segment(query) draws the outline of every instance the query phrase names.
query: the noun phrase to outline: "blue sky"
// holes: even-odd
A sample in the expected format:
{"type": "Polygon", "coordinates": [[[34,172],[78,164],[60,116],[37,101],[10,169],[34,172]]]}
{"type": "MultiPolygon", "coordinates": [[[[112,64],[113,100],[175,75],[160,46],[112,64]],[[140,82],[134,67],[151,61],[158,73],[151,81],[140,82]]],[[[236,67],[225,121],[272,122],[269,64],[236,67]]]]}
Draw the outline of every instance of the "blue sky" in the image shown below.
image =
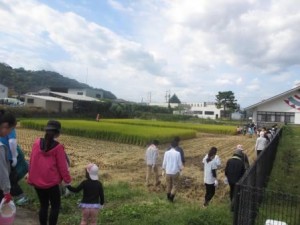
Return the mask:
{"type": "Polygon", "coordinates": [[[192,102],[213,101],[218,91],[233,90],[240,105],[244,107],[292,88],[300,82],[300,29],[300,2],[296,0],[215,0],[209,1],[201,0],[44,0],[0,0],[0,61],[15,67],[22,67],[33,70],[43,69],[56,71],[64,75],[98,88],[102,88],[113,92],[117,97],[138,102],[147,100],[151,91],[152,102],[163,102],[167,89],[176,94],[183,102],[192,102]]]}

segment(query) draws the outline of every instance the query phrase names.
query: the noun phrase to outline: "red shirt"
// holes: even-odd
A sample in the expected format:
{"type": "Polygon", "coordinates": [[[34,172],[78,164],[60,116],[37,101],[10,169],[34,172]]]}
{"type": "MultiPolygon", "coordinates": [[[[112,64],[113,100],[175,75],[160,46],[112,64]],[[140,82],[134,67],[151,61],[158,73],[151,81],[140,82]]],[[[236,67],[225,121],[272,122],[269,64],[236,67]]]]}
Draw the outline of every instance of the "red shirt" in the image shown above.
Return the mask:
{"type": "Polygon", "coordinates": [[[44,189],[52,187],[59,184],[63,181],[66,183],[70,183],[71,179],[68,168],[67,163],[66,156],[63,145],[59,144],[53,148],[47,151],[42,151],[40,144],[42,139],[37,139],[34,143],[32,149],[31,155],[30,155],[28,183],[36,187],[44,189]]]}

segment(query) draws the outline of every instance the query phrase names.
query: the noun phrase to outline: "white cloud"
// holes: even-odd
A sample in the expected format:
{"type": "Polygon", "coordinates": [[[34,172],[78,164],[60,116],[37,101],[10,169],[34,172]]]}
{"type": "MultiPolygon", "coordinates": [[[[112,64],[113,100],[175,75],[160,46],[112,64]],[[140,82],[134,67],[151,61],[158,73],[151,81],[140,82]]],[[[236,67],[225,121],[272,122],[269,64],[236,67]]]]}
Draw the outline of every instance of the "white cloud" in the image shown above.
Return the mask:
{"type": "MultiPolygon", "coordinates": [[[[14,66],[20,66],[30,69],[51,69],[82,81],[87,80],[93,86],[110,90],[119,97],[137,101],[148,92],[152,91],[157,101],[163,100],[165,91],[172,90],[183,101],[196,101],[210,99],[221,89],[239,92],[243,99],[250,99],[253,91],[267,89],[268,94],[277,93],[274,85],[282,84],[291,85],[297,77],[297,72],[289,72],[294,68],[299,68],[300,56],[300,31],[298,27],[300,23],[300,5],[297,0],[292,1],[252,0],[225,0],[206,1],[188,0],[128,1],[106,0],[110,7],[114,9],[114,13],[126,14],[127,21],[122,21],[131,29],[127,37],[117,34],[108,27],[101,26],[100,23],[92,22],[70,10],[65,13],[34,0],[0,0],[0,60],[14,66]],[[267,81],[269,86],[264,87],[267,81]]],[[[90,9],[95,15],[102,12],[90,9]]],[[[111,19],[119,18],[115,14],[111,19]]]]}

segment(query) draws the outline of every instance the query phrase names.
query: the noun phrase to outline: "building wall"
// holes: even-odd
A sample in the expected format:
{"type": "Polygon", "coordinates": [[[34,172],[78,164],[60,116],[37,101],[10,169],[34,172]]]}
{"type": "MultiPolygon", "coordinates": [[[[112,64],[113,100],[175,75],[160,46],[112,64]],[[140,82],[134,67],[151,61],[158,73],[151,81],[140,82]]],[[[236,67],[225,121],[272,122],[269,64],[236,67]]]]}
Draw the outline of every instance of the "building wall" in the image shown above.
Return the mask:
{"type": "Polygon", "coordinates": [[[46,100],[38,98],[37,98],[30,96],[25,96],[25,105],[31,107],[40,107],[45,109],[46,107],[46,100]],[[32,103],[28,102],[28,99],[33,99],[34,102],[32,103]]]}
{"type": "Polygon", "coordinates": [[[0,85],[0,98],[7,98],[8,96],[8,88],[5,86],[1,84],[0,85]]]}
{"type": "Polygon", "coordinates": [[[63,102],[47,101],[46,102],[46,110],[56,112],[65,112],[73,109],[73,103],[63,102]]]}
{"type": "Polygon", "coordinates": [[[68,89],[68,93],[70,94],[81,95],[86,96],[86,89],[68,89]]]}
{"type": "MultiPolygon", "coordinates": [[[[274,101],[267,102],[264,104],[263,102],[255,108],[254,108],[252,113],[253,115],[253,122],[257,123],[258,122],[258,115],[257,113],[261,111],[264,112],[276,112],[291,113],[295,113],[295,117],[294,122],[296,124],[300,124],[300,106],[299,109],[296,109],[287,104],[285,101],[286,100],[290,97],[293,97],[296,93],[299,97],[300,96],[300,92],[299,91],[295,91],[295,92],[282,96],[277,99],[272,100],[274,101]]],[[[300,100],[298,100],[299,101],[300,103],[300,100]]]]}
{"type": "Polygon", "coordinates": [[[221,110],[222,109],[217,109],[217,107],[213,104],[199,104],[199,107],[197,103],[197,106],[192,106],[190,110],[192,113],[194,115],[200,118],[208,118],[213,119],[220,118],[221,110]]]}
{"type": "Polygon", "coordinates": [[[94,98],[103,98],[104,94],[103,91],[99,91],[91,89],[68,89],[68,93],[71,94],[79,95],[79,93],[84,96],[86,96],[94,98]]]}

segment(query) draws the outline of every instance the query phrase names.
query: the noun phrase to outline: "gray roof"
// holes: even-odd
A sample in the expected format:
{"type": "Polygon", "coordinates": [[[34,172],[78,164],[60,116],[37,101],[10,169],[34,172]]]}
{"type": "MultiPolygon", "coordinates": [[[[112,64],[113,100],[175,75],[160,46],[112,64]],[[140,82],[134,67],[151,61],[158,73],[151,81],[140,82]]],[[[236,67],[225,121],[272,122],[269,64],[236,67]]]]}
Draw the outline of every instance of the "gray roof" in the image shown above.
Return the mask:
{"type": "Polygon", "coordinates": [[[98,99],[83,95],[79,95],[66,93],[56,92],[49,92],[55,95],[67,98],[71,100],[84,101],[99,101],[98,99]]]}
{"type": "Polygon", "coordinates": [[[300,86],[298,86],[290,90],[284,92],[280,94],[276,95],[272,97],[261,101],[255,104],[249,106],[245,108],[245,110],[249,110],[254,108],[260,105],[262,105],[266,103],[270,102],[284,96],[294,92],[295,91],[300,91],[300,86]]]}
{"type": "Polygon", "coordinates": [[[29,97],[41,99],[48,101],[52,101],[61,102],[73,103],[74,102],[70,101],[59,98],[48,96],[46,96],[36,95],[27,94],[24,96],[29,97]]]}

